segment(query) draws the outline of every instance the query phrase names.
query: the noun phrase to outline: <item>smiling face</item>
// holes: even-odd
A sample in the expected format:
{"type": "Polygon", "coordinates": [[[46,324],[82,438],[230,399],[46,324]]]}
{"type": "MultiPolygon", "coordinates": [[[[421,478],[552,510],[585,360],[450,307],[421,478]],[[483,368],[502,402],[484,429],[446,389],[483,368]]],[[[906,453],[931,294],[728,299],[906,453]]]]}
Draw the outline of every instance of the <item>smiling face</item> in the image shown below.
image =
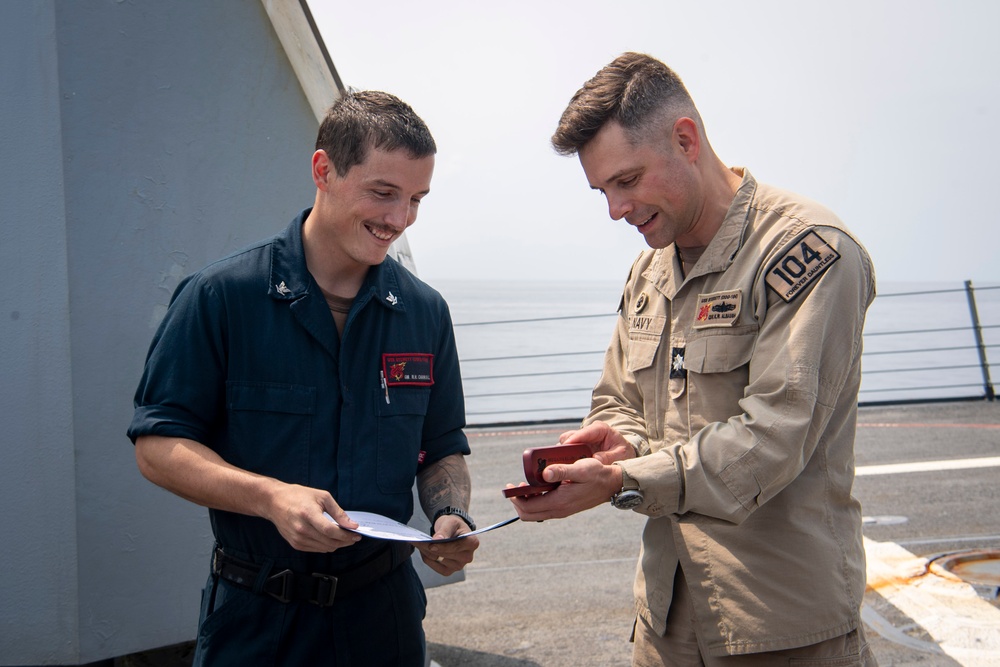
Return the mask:
{"type": "Polygon", "coordinates": [[[342,273],[363,273],[384,260],[391,244],[416,220],[419,203],[429,191],[434,165],[434,155],[414,159],[403,149],[388,151],[372,148],[363,162],[350,168],[343,177],[338,176],[325,152],[320,150],[313,155],[313,177],[318,189],[315,207],[306,224],[304,235],[308,256],[316,257],[326,269],[342,273]]]}
{"type": "Polygon", "coordinates": [[[580,161],[591,187],[606,196],[610,216],[615,220],[624,219],[639,230],[650,248],[663,248],[675,242],[685,247],[704,245],[696,236],[703,205],[702,188],[695,164],[699,145],[696,126],[688,119],[680,119],[673,127],[649,131],[646,138],[634,142],[618,122],[608,122],[579,152],[580,161]]]}

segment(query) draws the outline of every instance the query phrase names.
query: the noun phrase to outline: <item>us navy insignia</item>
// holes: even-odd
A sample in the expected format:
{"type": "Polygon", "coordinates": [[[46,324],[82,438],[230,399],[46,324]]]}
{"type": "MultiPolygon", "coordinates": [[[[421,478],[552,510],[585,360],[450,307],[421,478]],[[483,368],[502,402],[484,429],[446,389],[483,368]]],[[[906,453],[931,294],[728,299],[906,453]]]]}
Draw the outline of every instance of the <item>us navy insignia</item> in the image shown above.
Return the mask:
{"type": "Polygon", "coordinates": [[[686,369],[684,359],[685,347],[673,347],[671,354],[671,361],[669,378],[686,378],[686,369]]]}
{"type": "Polygon", "coordinates": [[[699,294],[697,307],[695,312],[693,328],[698,329],[716,327],[730,327],[735,323],[741,311],[742,299],[741,289],[705,294],[699,294]]]}
{"type": "Polygon", "coordinates": [[[820,276],[835,262],[841,257],[816,231],[811,231],[789,247],[785,254],[770,266],[766,274],[766,283],[786,302],[791,302],[810,284],[820,276]]]}
{"type": "Polygon", "coordinates": [[[644,309],[648,302],[648,298],[646,293],[641,293],[636,302],[635,309],[636,314],[640,313],[644,309]]]}

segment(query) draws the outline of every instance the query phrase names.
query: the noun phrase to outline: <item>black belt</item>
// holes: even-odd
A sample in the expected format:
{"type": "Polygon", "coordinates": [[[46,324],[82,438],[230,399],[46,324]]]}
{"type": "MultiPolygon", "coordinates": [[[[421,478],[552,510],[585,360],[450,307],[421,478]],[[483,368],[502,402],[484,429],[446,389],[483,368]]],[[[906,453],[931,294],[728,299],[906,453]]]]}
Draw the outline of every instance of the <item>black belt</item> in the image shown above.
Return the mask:
{"type": "MultiPolygon", "coordinates": [[[[361,563],[337,574],[317,573],[302,573],[286,569],[269,576],[265,581],[261,591],[284,603],[295,602],[308,602],[322,607],[332,605],[335,600],[370,585],[388,574],[408,559],[413,551],[413,546],[403,542],[393,542],[361,563]]],[[[242,588],[253,590],[262,566],[235,558],[225,553],[222,548],[217,547],[214,552],[212,567],[213,573],[223,579],[242,588]]]]}

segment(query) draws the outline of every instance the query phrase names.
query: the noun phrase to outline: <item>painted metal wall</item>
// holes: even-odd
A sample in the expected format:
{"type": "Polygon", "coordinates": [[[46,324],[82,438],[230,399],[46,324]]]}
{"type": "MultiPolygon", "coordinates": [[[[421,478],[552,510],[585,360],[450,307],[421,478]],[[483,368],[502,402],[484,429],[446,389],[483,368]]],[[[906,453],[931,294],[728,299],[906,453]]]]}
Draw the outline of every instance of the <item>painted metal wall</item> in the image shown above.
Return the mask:
{"type": "Polygon", "coordinates": [[[5,285],[0,291],[0,636],[0,665],[77,664],[192,639],[197,619],[197,596],[206,575],[211,538],[206,512],[154,487],[139,476],[125,430],[132,414],[131,402],[149,341],[179,279],[224,254],[280,229],[314,197],[308,166],[317,124],[259,1],[147,2],[33,0],[0,3],[0,264],[5,285]]]}

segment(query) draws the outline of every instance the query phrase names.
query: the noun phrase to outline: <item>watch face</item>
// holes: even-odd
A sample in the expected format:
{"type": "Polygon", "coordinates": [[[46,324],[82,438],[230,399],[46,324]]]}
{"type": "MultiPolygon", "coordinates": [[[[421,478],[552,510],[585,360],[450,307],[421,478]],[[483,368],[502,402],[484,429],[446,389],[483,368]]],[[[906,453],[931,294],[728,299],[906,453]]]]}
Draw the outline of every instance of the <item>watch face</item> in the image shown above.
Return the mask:
{"type": "Polygon", "coordinates": [[[612,500],[612,505],[617,508],[622,509],[631,509],[641,504],[644,498],[642,492],[637,490],[625,490],[615,495],[612,500]]]}

